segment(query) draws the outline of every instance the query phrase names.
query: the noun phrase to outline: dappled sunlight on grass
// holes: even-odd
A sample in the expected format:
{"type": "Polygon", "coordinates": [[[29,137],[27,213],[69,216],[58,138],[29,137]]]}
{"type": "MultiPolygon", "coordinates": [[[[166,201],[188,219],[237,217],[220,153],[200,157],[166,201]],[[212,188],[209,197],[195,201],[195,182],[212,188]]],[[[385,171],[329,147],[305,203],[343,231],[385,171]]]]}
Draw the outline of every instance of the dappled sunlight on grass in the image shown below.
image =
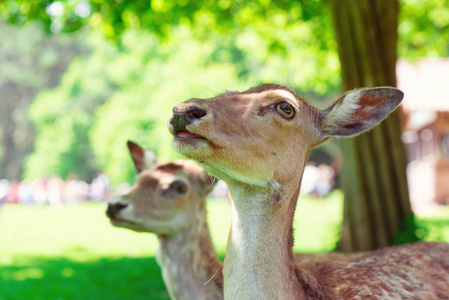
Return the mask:
{"type": "Polygon", "coordinates": [[[146,299],[169,299],[161,277],[160,269],[157,264],[154,257],[158,244],[156,237],[151,234],[133,232],[129,230],[112,227],[104,214],[105,204],[87,203],[72,207],[65,207],[55,210],[48,206],[27,206],[5,205],[0,211],[0,300],[23,299],[146,299]]]}
{"type": "MultiPolygon", "coordinates": [[[[164,285],[154,255],[158,248],[157,238],[152,234],[135,232],[111,226],[104,212],[107,206],[103,203],[84,203],[76,206],[54,209],[49,206],[30,206],[4,205],[0,211],[0,289],[2,293],[0,300],[7,299],[146,299],[169,299],[164,285]]],[[[309,252],[330,250],[334,247],[336,236],[327,232],[335,232],[325,226],[333,226],[338,229],[338,221],[340,217],[338,210],[342,200],[338,196],[327,199],[317,199],[305,198],[300,200],[300,208],[297,212],[295,251],[309,252]]],[[[223,260],[230,226],[230,204],[220,200],[208,201],[209,217],[211,231],[218,255],[223,260]]]]}
{"type": "Polygon", "coordinates": [[[2,272],[2,276],[3,280],[8,280],[23,281],[29,279],[40,279],[44,277],[44,272],[42,269],[34,268],[22,268],[18,270],[12,271],[5,268],[2,272]]]}
{"type": "MultiPolygon", "coordinates": [[[[154,257],[159,246],[156,236],[148,233],[137,233],[130,230],[111,226],[104,212],[106,208],[105,203],[84,203],[79,205],[55,210],[49,206],[32,206],[4,205],[0,210],[0,300],[45,299],[121,299],[169,299],[161,276],[161,272],[154,257]]],[[[338,242],[343,209],[343,201],[341,192],[335,191],[325,198],[300,197],[294,220],[295,252],[307,253],[332,251],[338,242]]],[[[208,204],[210,228],[218,256],[223,260],[230,226],[230,206],[228,202],[219,200],[209,200],[208,204]]],[[[441,207],[435,215],[417,218],[418,235],[425,240],[449,241],[449,207],[441,207]]]]}
{"type": "MultiPolygon", "coordinates": [[[[104,212],[107,206],[103,203],[87,203],[72,207],[65,207],[55,210],[48,206],[27,206],[5,205],[0,212],[0,250],[4,253],[22,255],[41,255],[45,257],[63,256],[80,261],[87,261],[105,256],[129,256],[134,257],[153,256],[159,245],[154,235],[145,233],[137,233],[132,231],[111,226],[104,212]]],[[[0,263],[6,263],[7,257],[1,255],[0,263]]]]}
{"type": "Polygon", "coordinates": [[[99,259],[89,262],[78,262],[62,257],[45,258],[33,257],[21,258],[23,263],[1,267],[1,272],[0,288],[1,292],[0,299],[106,299],[170,299],[160,275],[160,270],[153,257],[139,258],[107,258],[99,259]]]}

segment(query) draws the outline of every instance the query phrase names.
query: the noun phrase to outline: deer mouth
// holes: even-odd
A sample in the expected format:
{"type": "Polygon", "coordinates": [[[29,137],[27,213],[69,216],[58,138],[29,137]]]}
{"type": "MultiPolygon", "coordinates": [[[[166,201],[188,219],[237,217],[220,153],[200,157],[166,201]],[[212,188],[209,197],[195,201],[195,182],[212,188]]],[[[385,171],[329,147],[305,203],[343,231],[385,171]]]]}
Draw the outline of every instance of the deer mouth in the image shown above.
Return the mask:
{"type": "Polygon", "coordinates": [[[205,138],[199,135],[186,130],[179,130],[181,131],[177,131],[175,135],[175,138],[179,140],[183,140],[200,139],[205,139],[205,138]]]}
{"type": "Polygon", "coordinates": [[[109,217],[110,222],[113,224],[125,223],[124,222],[124,221],[118,218],[114,217],[109,217]]]}
{"type": "Polygon", "coordinates": [[[188,158],[196,160],[201,161],[213,154],[214,145],[207,135],[205,136],[185,130],[181,129],[182,130],[173,130],[171,131],[174,137],[173,142],[173,146],[175,150],[184,156],[188,158]]]}
{"type": "Polygon", "coordinates": [[[127,227],[127,225],[130,226],[137,225],[137,223],[132,221],[122,219],[115,217],[109,217],[111,224],[115,226],[122,227],[127,227]]]}

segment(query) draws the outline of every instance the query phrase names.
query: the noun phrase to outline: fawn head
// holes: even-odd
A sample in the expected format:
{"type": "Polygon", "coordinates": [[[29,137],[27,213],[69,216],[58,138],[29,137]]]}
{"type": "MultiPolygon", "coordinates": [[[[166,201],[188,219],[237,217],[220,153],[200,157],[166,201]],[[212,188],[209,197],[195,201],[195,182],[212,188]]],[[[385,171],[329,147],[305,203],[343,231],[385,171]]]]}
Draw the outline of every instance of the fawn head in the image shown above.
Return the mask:
{"type": "Polygon", "coordinates": [[[195,212],[199,209],[204,209],[205,198],[212,189],[214,178],[210,177],[200,166],[191,161],[179,160],[169,163],[157,163],[154,154],[129,141],[128,147],[139,175],[135,184],[128,193],[111,199],[108,204],[107,215],[114,226],[127,228],[137,231],[151,232],[162,235],[172,235],[188,227],[197,215],[195,212]]]}
{"type": "Polygon", "coordinates": [[[211,175],[229,182],[240,182],[254,186],[269,186],[277,183],[282,184],[300,174],[311,149],[331,136],[352,136],[372,128],[398,106],[404,94],[396,88],[384,87],[350,91],[339,98],[328,109],[320,110],[309,105],[289,88],[272,84],[266,84],[241,92],[228,92],[209,99],[190,99],[173,107],[173,115],[168,124],[169,130],[174,137],[173,143],[175,150],[187,157],[198,161],[211,175]]]}

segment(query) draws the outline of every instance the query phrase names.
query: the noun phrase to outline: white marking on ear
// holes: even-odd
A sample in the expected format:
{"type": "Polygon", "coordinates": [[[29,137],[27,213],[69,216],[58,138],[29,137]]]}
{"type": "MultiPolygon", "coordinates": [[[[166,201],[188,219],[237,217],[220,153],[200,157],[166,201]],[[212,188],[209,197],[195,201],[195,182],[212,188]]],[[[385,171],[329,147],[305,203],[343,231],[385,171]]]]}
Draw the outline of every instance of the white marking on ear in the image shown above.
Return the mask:
{"type": "Polygon", "coordinates": [[[144,161],[145,169],[149,169],[153,167],[157,162],[156,156],[152,151],[145,149],[144,150],[144,161]]]}
{"type": "Polygon", "coordinates": [[[151,151],[144,148],[133,142],[129,141],[128,140],[127,145],[130,153],[136,168],[139,173],[145,169],[149,169],[154,166],[157,162],[156,155],[152,152],[151,151]]]}
{"type": "Polygon", "coordinates": [[[326,131],[343,123],[347,123],[351,119],[354,112],[360,108],[358,101],[362,93],[362,90],[358,90],[349,93],[345,95],[343,99],[337,103],[333,107],[327,115],[330,117],[324,119],[322,126],[323,131],[326,131]]]}
{"type": "Polygon", "coordinates": [[[400,90],[390,87],[378,87],[351,91],[344,95],[334,102],[334,104],[324,111],[320,111],[320,122],[321,138],[333,136],[354,136],[370,129],[375,126],[396,109],[402,100],[404,95],[400,90]]]}

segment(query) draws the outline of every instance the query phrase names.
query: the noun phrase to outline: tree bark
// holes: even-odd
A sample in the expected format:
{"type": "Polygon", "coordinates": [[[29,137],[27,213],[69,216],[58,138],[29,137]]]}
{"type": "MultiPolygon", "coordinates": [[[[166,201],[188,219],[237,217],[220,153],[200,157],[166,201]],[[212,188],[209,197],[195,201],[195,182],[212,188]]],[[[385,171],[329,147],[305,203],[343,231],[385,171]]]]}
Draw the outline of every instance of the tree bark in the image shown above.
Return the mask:
{"type": "MultiPolygon", "coordinates": [[[[345,252],[373,250],[396,243],[416,240],[413,226],[406,228],[413,216],[409,199],[406,177],[406,157],[405,148],[400,139],[400,122],[399,109],[379,125],[369,132],[352,139],[346,139],[342,141],[344,160],[341,182],[345,196],[344,217],[340,247],[345,252]]],[[[333,18],[342,70],[343,86],[345,90],[362,87],[385,86],[396,86],[395,68],[397,53],[396,49],[399,3],[395,0],[333,0],[332,5],[333,18]]]]}

